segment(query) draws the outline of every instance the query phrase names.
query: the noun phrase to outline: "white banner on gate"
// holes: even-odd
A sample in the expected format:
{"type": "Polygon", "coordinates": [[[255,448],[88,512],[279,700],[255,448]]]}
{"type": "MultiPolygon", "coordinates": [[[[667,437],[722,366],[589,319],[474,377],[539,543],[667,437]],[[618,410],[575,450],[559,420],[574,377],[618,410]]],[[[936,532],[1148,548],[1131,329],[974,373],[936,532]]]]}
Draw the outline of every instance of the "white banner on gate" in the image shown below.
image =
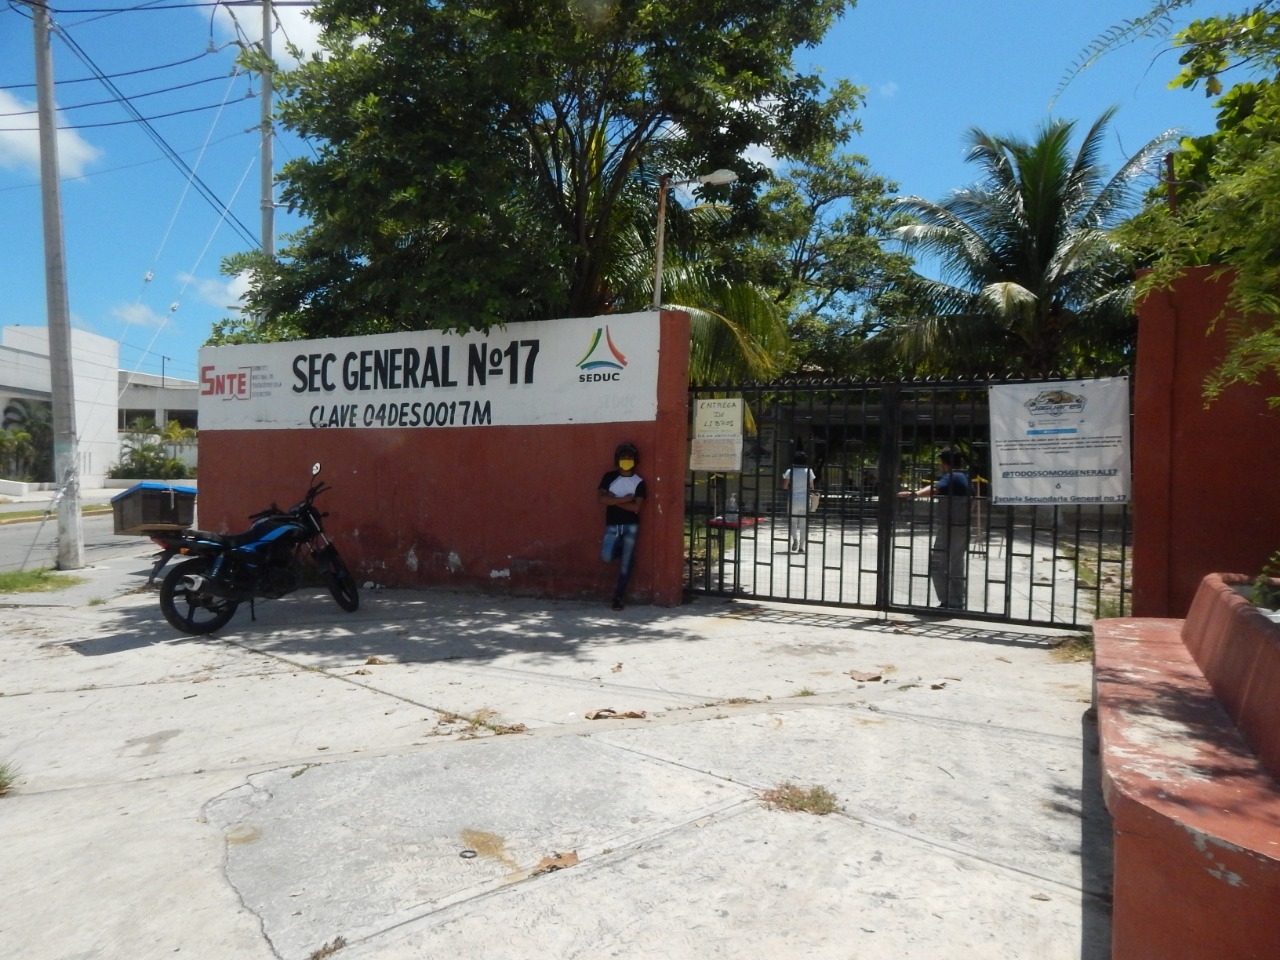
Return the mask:
{"type": "Polygon", "coordinates": [[[656,419],[660,321],[657,311],[635,314],[517,324],[463,334],[426,331],[358,337],[202,348],[199,354],[200,395],[198,410],[200,429],[260,429],[468,427],[650,421],[656,419]]]}
{"type": "Polygon", "coordinates": [[[993,503],[1000,504],[1128,503],[1130,496],[1129,382],[1125,377],[1043,383],[990,386],[993,503]]]}

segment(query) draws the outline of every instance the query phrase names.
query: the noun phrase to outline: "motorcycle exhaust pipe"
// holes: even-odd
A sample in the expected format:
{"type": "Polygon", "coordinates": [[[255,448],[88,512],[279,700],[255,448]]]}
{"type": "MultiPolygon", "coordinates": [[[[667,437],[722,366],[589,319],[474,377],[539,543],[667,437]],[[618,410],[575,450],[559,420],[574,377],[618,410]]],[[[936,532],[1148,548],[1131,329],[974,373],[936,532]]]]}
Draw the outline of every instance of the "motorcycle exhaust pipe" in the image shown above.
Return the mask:
{"type": "Polygon", "coordinates": [[[192,574],[183,576],[183,586],[186,591],[193,594],[201,594],[211,597],[239,601],[241,597],[237,590],[229,586],[202,575],[192,574]]]}

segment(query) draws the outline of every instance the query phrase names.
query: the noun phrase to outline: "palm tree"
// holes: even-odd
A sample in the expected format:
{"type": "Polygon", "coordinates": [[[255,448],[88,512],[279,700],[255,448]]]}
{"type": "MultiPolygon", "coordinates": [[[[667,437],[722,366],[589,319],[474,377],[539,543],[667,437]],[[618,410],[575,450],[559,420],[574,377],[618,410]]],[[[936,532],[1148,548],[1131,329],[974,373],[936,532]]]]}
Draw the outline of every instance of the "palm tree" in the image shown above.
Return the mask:
{"type": "Polygon", "coordinates": [[[166,421],[164,429],[158,433],[161,442],[169,446],[172,459],[177,459],[179,454],[179,448],[193,442],[197,436],[197,431],[192,428],[185,428],[179,421],[171,419],[166,421]]]}
{"type": "MultiPolygon", "coordinates": [[[[668,240],[663,272],[663,307],[687,312],[691,316],[690,383],[709,384],[772,379],[782,369],[792,349],[782,310],[759,285],[728,278],[713,259],[699,255],[697,224],[707,226],[728,215],[724,208],[714,204],[700,203],[688,209],[673,203],[668,209],[668,240]]],[[[654,279],[654,239],[651,231],[652,207],[645,209],[641,200],[627,222],[614,229],[609,255],[602,274],[611,296],[609,310],[645,311],[651,299],[654,279]]]]}
{"type": "Polygon", "coordinates": [[[1109,179],[1098,159],[1114,108],[1107,111],[1089,128],[1077,153],[1069,151],[1074,121],[1047,122],[1031,142],[969,130],[970,160],[982,167],[984,178],[937,203],[910,196],[896,203],[918,222],[893,231],[909,251],[935,257],[941,279],[912,275],[905,290],[919,306],[914,318],[896,324],[891,334],[900,353],[921,373],[952,375],[979,373],[1007,365],[1015,372],[1037,375],[1114,364],[1132,348],[1132,265],[1110,233],[1140,201],[1139,178],[1150,172],[1175,135],[1171,130],[1148,142],[1109,179]]]}
{"type": "Polygon", "coordinates": [[[54,480],[53,447],[54,433],[51,403],[44,401],[15,398],[8,402],[3,411],[2,429],[24,438],[9,454],[16,459],[12,465],[15,474],[31,481],[46,482],[54,480]]]}

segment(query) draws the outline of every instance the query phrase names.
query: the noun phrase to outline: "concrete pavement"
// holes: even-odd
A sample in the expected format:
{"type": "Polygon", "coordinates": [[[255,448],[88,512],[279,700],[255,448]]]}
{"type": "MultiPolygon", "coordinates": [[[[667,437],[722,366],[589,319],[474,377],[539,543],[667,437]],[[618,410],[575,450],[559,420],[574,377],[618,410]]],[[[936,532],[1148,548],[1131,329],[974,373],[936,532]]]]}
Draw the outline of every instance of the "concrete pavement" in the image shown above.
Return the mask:
{"type": "Polygon", "coordinates": [[[5,955],[32,960],[63,958],[432,958],[1014,958],[1103,960],[1109,939],[1110,827],[1097,787],[1088,663],[1055,663],[1049,646],[1063,634],[955,620],[874,619],[855,612],[705,600],[669,610],[438,592],[366,591],[356,614],[343,614],[325,593],[308,591],[240,613],[214,638],[178,636],[160,616],[154,592],[142,592],[151,545],[139,539],[136,552],[82,571],[87,583],[57,595],[0,598],[0,758],[21,768],[15,791],[0,800],[0,940],[5,955]],[[783,783],[831,791],[842,810],[826,816],[780,810],[762,799],[783,783]],[[644,717],[587,720],[600,709],[644,717]]]}

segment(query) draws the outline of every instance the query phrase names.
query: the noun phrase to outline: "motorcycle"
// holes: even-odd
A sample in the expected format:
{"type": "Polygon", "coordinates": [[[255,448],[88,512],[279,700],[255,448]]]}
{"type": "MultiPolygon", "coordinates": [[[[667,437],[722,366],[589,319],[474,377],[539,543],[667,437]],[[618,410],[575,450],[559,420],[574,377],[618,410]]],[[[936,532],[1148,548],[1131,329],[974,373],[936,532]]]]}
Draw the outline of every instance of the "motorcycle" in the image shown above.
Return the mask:
{"type": "Polygon", "coordinates": [[[322,465],[316,462],[311,469],[312,481],[302,501],[285,511],[274,504],[248,518],[254,523],[247,531],[229,536],[194,529],[173,533],[153,533],[152,538],[161,548],[149,584],[175,554],[191,557],[168,571],[160,587],[160,608],[166,620],[177,629],[190,634],[210,634],[228,623],[241,603],[248,601],[252,609],[257,598],[277,599],[301,587],[304,579],[303,555],[307,556],[338,605],[349,612],[359,609],[359,594],[355,580],[322,527],[323,514],[313,504],[319,494],[331,488],[317,478],[322,465]]]}

